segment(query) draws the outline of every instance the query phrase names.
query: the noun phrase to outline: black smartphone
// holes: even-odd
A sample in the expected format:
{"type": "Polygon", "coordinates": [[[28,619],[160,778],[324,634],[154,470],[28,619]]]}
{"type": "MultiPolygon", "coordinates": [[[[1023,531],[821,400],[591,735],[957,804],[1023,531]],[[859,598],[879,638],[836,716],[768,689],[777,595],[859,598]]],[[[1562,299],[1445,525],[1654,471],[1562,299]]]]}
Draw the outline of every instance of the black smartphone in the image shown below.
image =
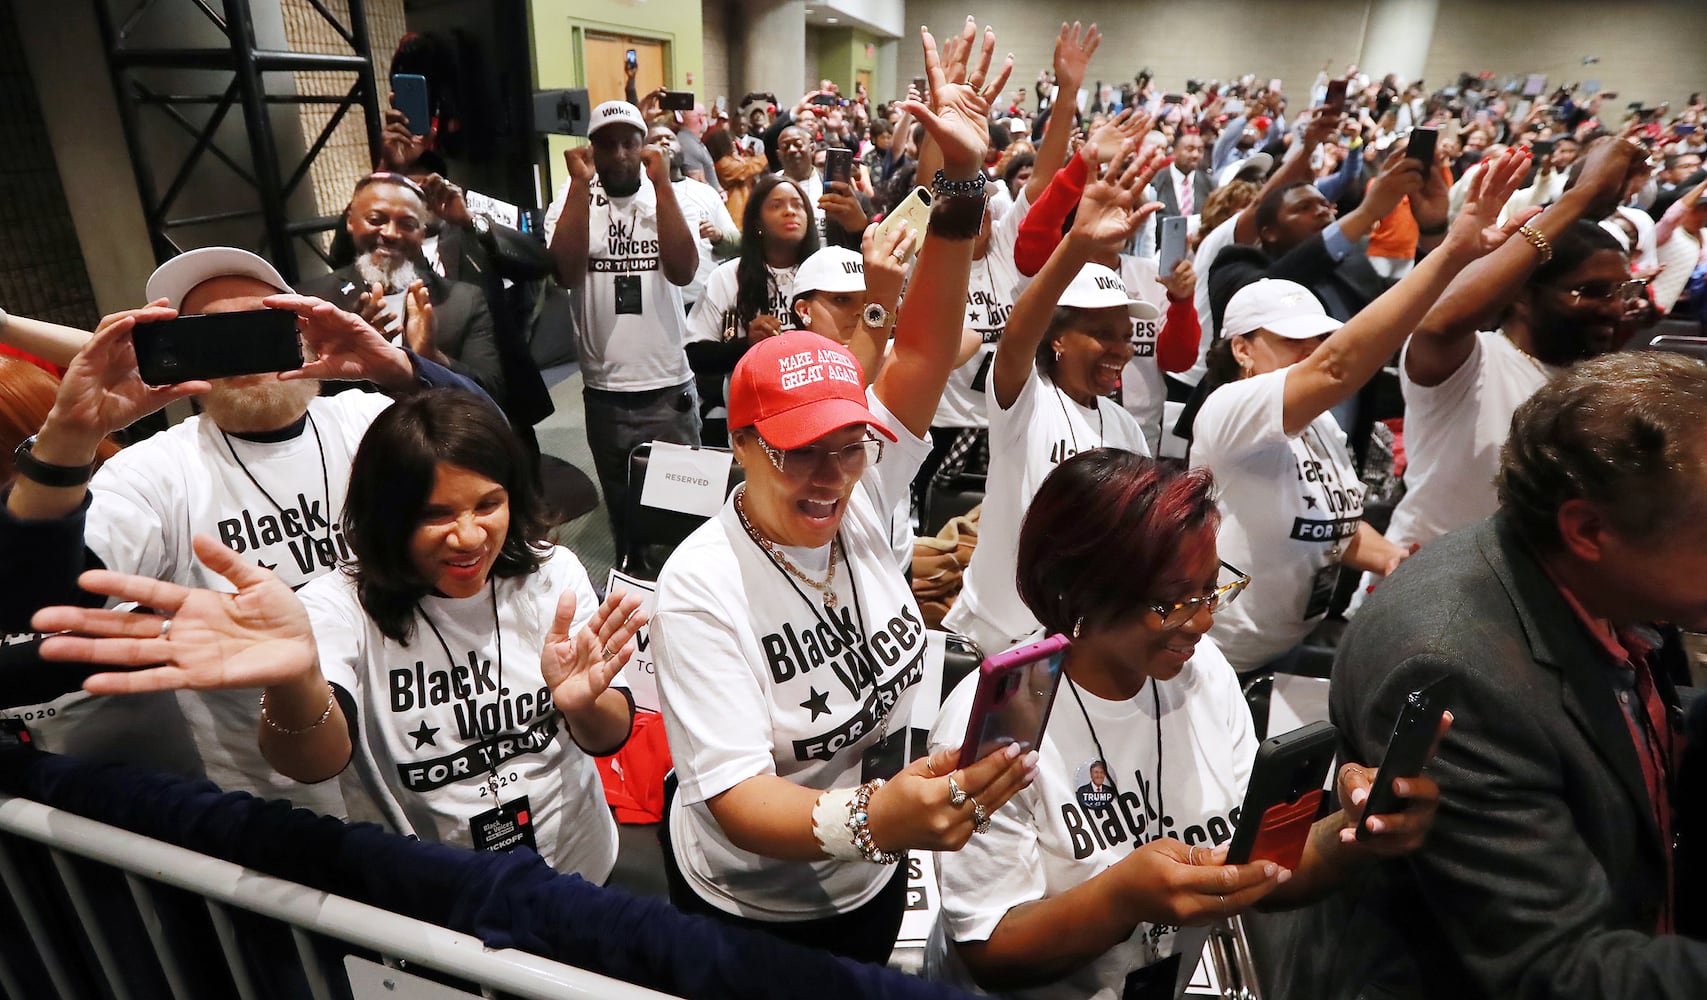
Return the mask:
{"type": "Polygon", "coordinates": [[[393,106],[407,116],[409,129],[413,135],[427,135],[431,128],[432,122],[427,78],[418,74],[395,74],[390,77],[393,96],[393,106]]]}
{"type": "Polygon", "coordinates": [[[1400,811],[1404,802],[1391,787],[1395,779],[1415,777],[1422,772],[1441,720],[1456,690],[1456,683],[1452,678],[1444,677],[1408,694],[1395,725],[1356,831],[1357,840],[1367,840],[1372,834],[1366,824],[1368,817],[1400,811]]]}
{"type": "Polygon", "coordinates": [[[261,310],[188,316],[136,325],[131,333],[142,381],[151,385],[169,385],[187,381],[296,370],[304,364],[295,313],[287,310],[261,310]]]}
{"type": "Polygon", "coordinates": [[[1343,113],[1345,109],[1348,81],[1342,78],[1329,81],[1323,106],[1337,113],[1343,113]]]}
{"type": "Polygon", "coordinates": [[[1174,93],[1168,93],[1163,95],[1162,102],[1165,105],[1176,105],[1183,104],[1184,98],[1182,94],[1174,93]]]}
{"type": "Polygon", "coordinates": [[[844,147],[828,147],[825,152],[824,178],[826,185],[833,182],[852,183],[853,151],[844,147]]]}
{"type": "Polygon", "coordinates": [[[633,49],[627,49],[625,56],[625,67],[629,70],[635,70],[638,66],[638,61],[637,50],[633,49]]]}
{"type": "Polygon", "coordinates": [[[1432,127],[1413,128],[1409,134],[1406,151],[1406,155],[1421,162],[1427,167],[1432,167],[1434,163],[1438,134],[1437,128],[1432,127]]]}
{"type": "Polygon", "coordinates": [[[818,94],[811,99],[810,103],[816,106],[829,107],[839,107],[842,101],[834,94],[818,94]]]}
{"type": "Polygon", "coordinates": [[[928,86],[928,82],[926,77],[914,77],[912,83],[913,87],[917,92],[922,100],[928,100],[930,92],[928,86]]]}
{"type": "Polygon", "coordinates": [[[1264,741],[1258,749],[1227,859],[1227,864],[1242,864],[1259,859],[1272,861],[1288,869],[1296,869],[1321,806],[1326,779],[1337,751],[1338,735],[1336,728],[1327,722],[1318,722],[1264,741]]]}
{"type": "Polygon", "coordinates": [[[1546,139],[1536,139],[1532,144],[1532,149],[1535,157],[1540,158],[1545,157],[1551,154],[1556,144],[1556,140],[1551,138],[1546,139]]]}
{"type": "Polygon", "coordinates": [[[695,96],[693,92],[668,90],[661,97],[659,101],[660,109],[668,111],[691,111],[695,105],[695,96]]]}

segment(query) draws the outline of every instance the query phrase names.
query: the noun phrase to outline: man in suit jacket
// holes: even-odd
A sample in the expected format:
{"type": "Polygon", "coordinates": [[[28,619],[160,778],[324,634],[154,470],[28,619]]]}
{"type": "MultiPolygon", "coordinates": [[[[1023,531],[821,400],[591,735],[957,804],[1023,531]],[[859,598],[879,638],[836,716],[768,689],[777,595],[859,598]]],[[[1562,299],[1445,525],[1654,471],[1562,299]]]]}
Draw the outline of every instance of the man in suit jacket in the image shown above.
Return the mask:
{"type": "Polygon", "coordinates": [[[501,405],[506,398],[504,377],[492,321],[482,290],[475,285],[443,279],[428,266],[422,252],[427,236],[427,201],[421,188],[403,175],[381,172],[360,180],[346,215],[346,226],[357,255],[355,262],[297,285],[299,293],[320,297],[343,309],[363,315],[389,336],[399,337],[415,352],[473,379],[501,405]],[[382,287],[382,300],[374,302],[369,291],[374,284],[382,287]]]}
{"type": "Polygon", "coordinates": [[[1707,368],[1692,360],[1653,353],[1623,353],[1583,363],[1539,391],[1516,414],[1499,473],[1500,513],[1429,544],[1379,587],[1351,624],[1337,656],[1329,705],[1347,760],[1380,760],[1406,694],[1442,677],[1453,680],[1452,723],[1427,771],[1442,789],[1438,814],[1425,846],[1404,860],[1376,863],[1359,881],[1295,920],[1278,995],[1332,998],[1678,998],[1707,996],[1707,943],[1683,936],[1701,887],[1679,881],[1695,831],[1681,829],[1671,804],[1700,796],[1675,782],[1685,751],[1675,679],[1682,665],[1673,631],[1648,624],[1662,619],[1693,630],[1707,626],[1707,455],[1697,442],[1707,414],[1707,368]]]}
{"type": "Polygon", "coordinates": [[[1208,172],[1203,169],[1204,145],[1202,137],[1194,131],[1181,131],[1173,142],[1173,164],[1152,181],[1155,199],[1163,206],[1156,214],[1160,217],[1189,216],[1201,213],[1214,185],[1208,172]]]}

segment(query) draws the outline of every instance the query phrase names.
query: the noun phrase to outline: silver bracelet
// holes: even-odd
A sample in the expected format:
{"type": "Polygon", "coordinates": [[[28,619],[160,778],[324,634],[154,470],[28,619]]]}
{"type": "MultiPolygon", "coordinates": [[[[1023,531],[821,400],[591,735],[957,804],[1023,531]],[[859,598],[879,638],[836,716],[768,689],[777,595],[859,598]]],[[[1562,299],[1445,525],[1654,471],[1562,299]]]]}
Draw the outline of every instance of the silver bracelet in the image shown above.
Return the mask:
{"type": "Polygon", "coordinates": [[[864,860],[878,865],[894,865],[906,856],[906,851],[884,851],[875,844],[870,832],[868,822],[868,805],[873,794],[886,783],[883,779],[875,779],[858,786],[848,807],[846,827],[852,835],[852,844],[864,860]]]}
{"type": "Polygon", "coordinates": [[[335,704],[335,692],[332,684],[328,683],[328,701],[322,715],[313,723],[299,729],[290,729],[280,726],[269,717],[267,710],[267,692],[263,690],[259,703],[262,722],[271,730],[282,735],[293,736],[309,732],[323,725],[329,718],[335,704]]]}
{"type": "Polygon", "coordinates": [[[841,861],[865,861],[865,855],[854,846],[847,824],[850,806],[857,792],[857,788],[826,789],[818,798],[812,812],[814,836],[827,857],[841,861]]]}

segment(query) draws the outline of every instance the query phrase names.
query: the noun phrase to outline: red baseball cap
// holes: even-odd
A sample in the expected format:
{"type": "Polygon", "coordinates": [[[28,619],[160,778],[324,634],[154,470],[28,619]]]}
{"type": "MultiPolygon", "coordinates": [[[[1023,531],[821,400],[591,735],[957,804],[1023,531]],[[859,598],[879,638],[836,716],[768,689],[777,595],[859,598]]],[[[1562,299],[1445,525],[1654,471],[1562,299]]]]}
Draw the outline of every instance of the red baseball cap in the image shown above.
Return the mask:
{"type": "Polygon", "coordinates": [[[867,405],[862,372],[858,361],[845,347],[810,331],[791,331],[764,339],[745,353],[734,370],[729,388],[728,425],[730,431],[751,426],[774,448],[786,450],[802,447],[836,430],[862,423],[894,442],[897,435],[874,417],[867,405]]]}

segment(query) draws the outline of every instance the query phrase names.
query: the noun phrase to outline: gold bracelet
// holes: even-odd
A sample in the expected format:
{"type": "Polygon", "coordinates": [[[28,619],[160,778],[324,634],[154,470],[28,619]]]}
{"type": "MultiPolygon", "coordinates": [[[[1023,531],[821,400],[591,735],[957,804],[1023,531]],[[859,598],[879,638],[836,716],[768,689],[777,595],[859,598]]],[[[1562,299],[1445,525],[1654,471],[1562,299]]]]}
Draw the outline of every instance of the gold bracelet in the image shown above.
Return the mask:
{"type": "Polygon", "coordinates": [[[1553,250],[1550,242],[1545,235],[1538,230],[1526,224],[1518,228],[1518,234],[1524,237],[1535,249],[1540,255],[1541,259],[1540,263],[1544,265],[1553,258],[1553,250]]]}
{"type": "Polygon", "coordinates": [[[293,736],[304,734],[318,728],[328,720],[335,704],[335,691],[332,685],[328,682],[328,700],[325,709],[320,717],[313,723],[304,727],[296,729],[290,729],[280,726],[269,717],[267,710],[267,694],[264,689],[259,702],[260,706],[261,719],[268,728],[282,735],[293,736]]]}

